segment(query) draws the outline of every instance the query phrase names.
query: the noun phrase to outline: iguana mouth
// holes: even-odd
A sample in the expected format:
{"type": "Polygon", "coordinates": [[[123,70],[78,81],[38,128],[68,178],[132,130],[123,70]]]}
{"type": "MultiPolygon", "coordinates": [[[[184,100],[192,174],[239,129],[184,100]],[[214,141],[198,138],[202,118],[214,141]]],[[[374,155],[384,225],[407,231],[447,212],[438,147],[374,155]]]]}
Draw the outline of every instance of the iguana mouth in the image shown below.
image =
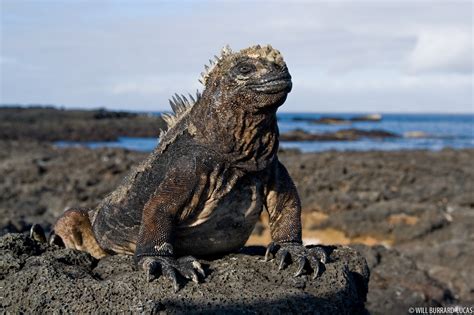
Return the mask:
{"type": "Polygon", "coordinates": [[[260,92],[271,94],[278,93],[285,91],[288,93],[291,91],[292,87],[291,76],[289,75],[282,76],[269,78],[264,79],[255,84],[250,85],[250,88],[255,91],[260,92]]]}

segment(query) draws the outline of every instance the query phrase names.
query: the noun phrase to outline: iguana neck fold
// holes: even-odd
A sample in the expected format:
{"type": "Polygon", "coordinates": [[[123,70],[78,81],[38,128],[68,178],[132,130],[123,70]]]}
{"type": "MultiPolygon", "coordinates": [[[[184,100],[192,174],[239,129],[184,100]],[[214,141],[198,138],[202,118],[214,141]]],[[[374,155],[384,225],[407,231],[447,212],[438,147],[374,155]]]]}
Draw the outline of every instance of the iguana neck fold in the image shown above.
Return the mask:
{"type": "Polygon", "coordinates": [[[271,163],[276,155],[278,148],[278,129],[276,115],[276,109],[271,109],[258,113],[246,111],[244,106],[236,101],[230,101],[223,99],[210,98],[206,95],[205,94],[193,108],[188,118],[188,130],[194,137],[199,144],[206,146],[222,155],[225,159],[233,167],[243,169],[247,171],[258,171],[263,169],[271,163]]]}

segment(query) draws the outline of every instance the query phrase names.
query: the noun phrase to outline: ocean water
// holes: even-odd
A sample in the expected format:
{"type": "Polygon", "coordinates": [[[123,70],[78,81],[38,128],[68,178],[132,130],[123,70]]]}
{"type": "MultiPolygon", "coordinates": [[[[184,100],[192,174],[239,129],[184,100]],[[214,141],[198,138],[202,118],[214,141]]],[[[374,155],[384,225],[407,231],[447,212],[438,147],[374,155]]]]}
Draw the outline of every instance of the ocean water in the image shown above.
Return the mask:
{"type": "MultiPolygon", "coordinates": [[[[280,113],[277,118],[281,134],[292,130],[299,129],[312,133],[334,132],[338,130],[352,128],[366,130],[385,130],[396,134],[401,137],[381,139],[364,138],[356,141],[322,141],[300,142],[280,142],[280,146],[284,148],[295,148],[305,152],[315,152],[331,150],[345,151],[350,150],[362,151],[375,150],[411,150],[415,149],[438,150],[449,148],[457,149],[464,148],[474,148],[474,114],[384,114],[381,121],[374,122],[370,121],[352,122],[348,124],[336,125],[314,124],[311,120],[323,117],[334,117],[348,119],[361,116],[361,114],[341,113],[330,114],[304,113],[280,113]]],[[[140,151],[151,151],[159,143],[157,138],[143,138],[121,137],[117,141],[109,142],[89,142],[81,143],[58,141],[57,146],[65,146],[84,145],[91,148],[104,147],[117,147],[140,151]]]]}

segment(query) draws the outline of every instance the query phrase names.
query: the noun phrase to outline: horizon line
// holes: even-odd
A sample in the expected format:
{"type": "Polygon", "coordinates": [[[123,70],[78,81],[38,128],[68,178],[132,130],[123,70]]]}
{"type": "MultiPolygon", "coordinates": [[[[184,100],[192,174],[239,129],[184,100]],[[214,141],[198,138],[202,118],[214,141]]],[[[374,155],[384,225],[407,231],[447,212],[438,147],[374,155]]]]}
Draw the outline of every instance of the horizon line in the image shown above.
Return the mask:
{"type": "MultiPolygon", "coordinates": [[[[0,103],[0,109],[9,108],[26,108],[24,109],[33,108],[52,108],[60,110],[76,110],[91,111],[104,109],[108,111],[117,111],[137,113],[161,113],[172,112],[172,109],[160,110],[149,110],[139,109],[135,110],[106,106],[83,107],[79,106],[72,106],[62,105],[33,103],[29,104],[0,103]]],[[[277,112],[279,113],[290,114],[383,114],[428,114],[451,115],[474,115],[474,108],[471,112],[467,111],[452,112],[432,111],[415,111],[411,112],[401,111],[360,111],[356,110],[352,111],[339,111],[341,110],[327,111],[323,110],[319,111],[287,111],[283,109],[277,112]]]]}

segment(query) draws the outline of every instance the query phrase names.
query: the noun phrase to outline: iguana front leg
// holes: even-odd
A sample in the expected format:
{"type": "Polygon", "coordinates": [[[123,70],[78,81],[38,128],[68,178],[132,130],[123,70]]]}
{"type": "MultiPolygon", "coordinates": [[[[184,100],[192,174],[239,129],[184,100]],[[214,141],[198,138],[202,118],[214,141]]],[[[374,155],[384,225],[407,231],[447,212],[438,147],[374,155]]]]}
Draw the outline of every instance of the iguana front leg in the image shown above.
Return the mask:
{"type": "Polygon", "coordinates": [[[289,260],[299,265],[295,276],[299,276],[309,267],[313,270],[313,279],[318,276],[320,263],[325,264],[328,256],[323,249],[319,247],[308,248],[302,245],[301,208],[300,200],[295,186],[286,169],[280,162],[276,162],[273,173],[273,177],[270,181],[266,195],[266,205],[269,215],[269,219],[272,241],[267,248],[265,259],[267,262],[273,256],[278,264],[280,270],[285,268],[289,260]]]}
{"type": "Polygon", "coordinates": [[[193,162],[184,161],[176,161],[172,169],[170,169],[148,202],[144,206],[134,259],[136,264],[144,269],[148,281],[153,280],[158,273],[160,273],[171,280],[175,291],[179,289],[176,272],[188,279],[198,282],[198,277],[196,271],[204,277],[204,272],[200,264],[195,258],[188,256],[176,259],[173,250],[173,231],[177,219],[192,196],[197,184],[196,177],[196,167],[193,162]]]}

